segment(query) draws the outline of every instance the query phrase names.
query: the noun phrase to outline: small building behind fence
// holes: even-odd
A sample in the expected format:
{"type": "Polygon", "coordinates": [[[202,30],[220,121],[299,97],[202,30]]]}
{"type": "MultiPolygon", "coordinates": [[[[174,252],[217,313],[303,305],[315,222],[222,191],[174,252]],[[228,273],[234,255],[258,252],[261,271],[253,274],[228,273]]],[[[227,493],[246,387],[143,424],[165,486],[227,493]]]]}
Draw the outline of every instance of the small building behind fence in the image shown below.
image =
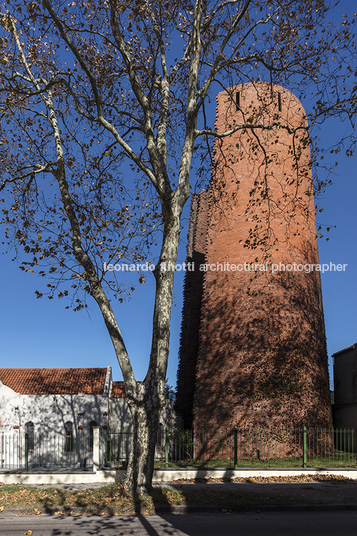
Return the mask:
{"type": "Polygon", "coordinates": [[[340,428],[357,429],[357,343],[352,345],[333,354],[334,380],[334,397],[333,412],[334,428],[340,428]]]}
{"type": "MultiPolygon", "coordinates": [[[[125,400],[124,382],[113,382],[111,367],[105,368],[41,369],[30,368],[26,369],[0,369],[0,467],[22,467],[25,463],[25,452],[28,458],[26,462],[35,467],[50,466],[88,466],[92,464],[91,454],[93,449],[93,428],[98,426],[103,437],[109,435],[111,425],[116,431],[119,426],[122,431],[130,431],[132,426],[132,418],[125,400]],[[25,435],[27,444],[24,448],[25,435]]],[[[128,445],[121,444],[121,448],[128,452],[128,445]]],[[[126,436],[126,441],[130,441],[130,437],[126,436]]]]}

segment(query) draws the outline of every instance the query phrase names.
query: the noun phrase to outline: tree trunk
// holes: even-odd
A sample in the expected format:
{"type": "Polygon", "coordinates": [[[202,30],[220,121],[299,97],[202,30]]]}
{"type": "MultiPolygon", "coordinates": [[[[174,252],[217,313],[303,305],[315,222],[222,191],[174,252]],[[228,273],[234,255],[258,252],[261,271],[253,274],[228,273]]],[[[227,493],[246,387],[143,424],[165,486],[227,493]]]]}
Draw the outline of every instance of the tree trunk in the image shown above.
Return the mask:
{"type": "Polygon", "coordinates": [[[171,219],[165,226],[160,259],[155,269],[156,286],[155,305],[153,319],[152,345],[148,370],[146,377],[143,383],[136,382],[136,397],[126,397],[133,417],[133,426],[134,430],[132,447],[125,482],[127,489],[140,495],[150,492],[152,485],[156,439],[160,417],[160,413],[165,404],[164,390],[169,350],[170,330],[170,320],[174,277],[180,231],[180,218],[176,217],[171,219]]]}
{"type": "Polygon", "coordinates": [[[133,494],[143,495],[149,493],[152,488],[152,481],[154,466],[156,439],[159,421],[159,408],[153,406],[150,394],[145,403],[144,399],[142,404],[137,407],[132,408],[133,420],[133,437],[128,466],[124,484],[128,490],[133,494]]]}

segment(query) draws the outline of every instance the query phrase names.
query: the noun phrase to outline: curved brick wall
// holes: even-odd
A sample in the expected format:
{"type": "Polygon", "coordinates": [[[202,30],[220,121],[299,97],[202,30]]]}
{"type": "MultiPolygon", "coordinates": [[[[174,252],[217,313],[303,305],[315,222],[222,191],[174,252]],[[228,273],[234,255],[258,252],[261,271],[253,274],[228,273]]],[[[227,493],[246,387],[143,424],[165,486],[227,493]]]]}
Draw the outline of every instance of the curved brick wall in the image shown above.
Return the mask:
{"type": "Polygon", "coordinates": [[[245,84],[220,93],[217,98],[216,130],[221,132],[240,124],[261,125],[259,130],[240,130],[216,143],[214,166],[210,192],[201,192],[194,201],[189,234],[188,258],[204,259],[205,263],[217,268],[217,263],[227,270],[200,272],[186,274],[177,400],[177,409],[181,412],[186,427],[193,424],[196,428],[270,426],[331,426],[326,347],[319,272],[289,271],[271,273],[271,265],[318,264],[318,256],[310,164],[310,152],[305,130],[306,122],[305,113],[299,101],[288,91],[278,86],[245,84]],[[239,267],[236,271],[227,271],[228,264],[239,267]],[[256,264],[257,271],[246,270],[256,264]]]}

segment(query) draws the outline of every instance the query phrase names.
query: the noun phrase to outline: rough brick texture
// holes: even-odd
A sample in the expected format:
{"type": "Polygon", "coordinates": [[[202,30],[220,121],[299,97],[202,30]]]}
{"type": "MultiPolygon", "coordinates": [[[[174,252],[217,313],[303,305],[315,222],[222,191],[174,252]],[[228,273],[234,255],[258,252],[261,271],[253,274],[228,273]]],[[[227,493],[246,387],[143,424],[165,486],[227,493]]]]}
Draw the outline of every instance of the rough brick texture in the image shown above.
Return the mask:
{"type": "Polygon", "coordinates": [[[297,270],[271,272],[272,264],[295,265],[318,264],[318,254],[310,162],[310,151],[306,134],[306,116],[300,102],[288,91],[278,86],[245,84],[220,93],[217,98],[216,131],[222,132],[241,124],[264,127],[252,129],[241,129],[216,143],[210,192],[202,192],[193,200],[188,245],[188,259],[196,260],[195,271],[186,273],[177,399],[177,409],[181,412],[185,425],[197,428],[228,428],[236,424],[241,428],[256,426],[296,426],[325,427],[331,424],[327,360],[320,280],[320,274],[315,269],[309,273],[297,270]],[[205,263],[212,266],[206,272],[199,271],[199,265],[205,263]],[[225,263],[237,265],[236,271],[228,270],[225,263]],[[255,263],[257,270],[247,270],[255,263]]]}

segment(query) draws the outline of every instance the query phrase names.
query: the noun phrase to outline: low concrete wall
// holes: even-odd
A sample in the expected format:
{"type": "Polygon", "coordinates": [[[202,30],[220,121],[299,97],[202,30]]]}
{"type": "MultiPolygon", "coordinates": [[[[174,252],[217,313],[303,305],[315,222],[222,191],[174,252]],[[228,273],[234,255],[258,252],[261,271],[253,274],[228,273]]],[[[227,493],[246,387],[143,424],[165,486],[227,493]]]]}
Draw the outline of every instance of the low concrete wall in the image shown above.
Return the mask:
{"type": "MultiPolygon", "coordinates": [[[[182,479],[189,480],[193,479],[214,478],[234,478],[239,477],[246,478],[283,476],[284,477],[302,475],[332,475],[341,476],[357,480],[357,469],[321,469],[315,468],[305,469],[298,468],[294,469],[198,469],[158,469],[154,471],[153,483],[167,483],[182,479]]],[[[49,473],[45,472],[27,473],[23,473],[15,471],[0,471],[0,482],[7,484],[23,484],[30,485],[49,484],[55,486],[61,484],[87,484],[100,483],[107,485],[122,481],[125,476],[125,471],[112,469],[100,469],[93,472],[63,472],[49,473]]]]}
{"type": "Polygon", "coordinates": [[[124,471],[110,469],[91,471],[55,472],[51,473],[47,472],[32,472],[4,471],[0,471],[0,482],[7,484],[17,484],[36,485],[40,484],[53,485],[55,486],[61,484],[82,484],[103,483],[103,485],[111,484],[122,480],[125,473],[124,471]]]}

